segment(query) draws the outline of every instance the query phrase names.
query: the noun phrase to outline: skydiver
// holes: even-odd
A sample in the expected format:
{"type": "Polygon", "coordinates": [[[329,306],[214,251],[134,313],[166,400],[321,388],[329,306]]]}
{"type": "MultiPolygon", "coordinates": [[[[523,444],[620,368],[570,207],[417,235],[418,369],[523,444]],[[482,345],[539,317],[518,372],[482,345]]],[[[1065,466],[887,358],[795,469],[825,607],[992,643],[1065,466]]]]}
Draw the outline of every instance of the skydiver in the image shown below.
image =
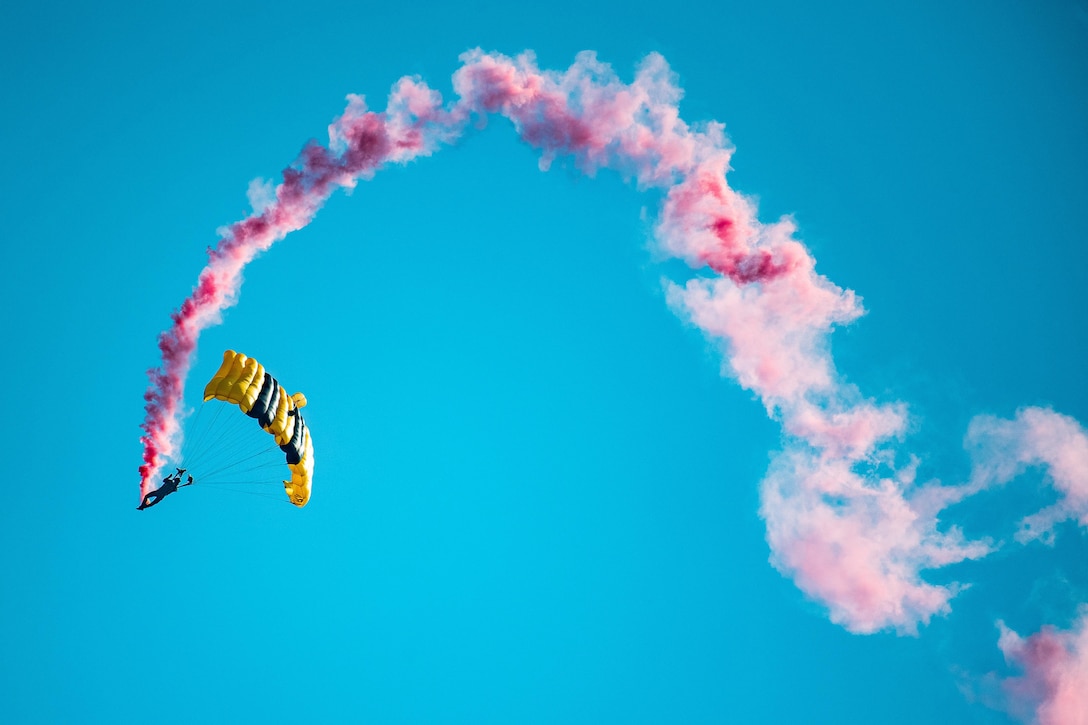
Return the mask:
{"type": "Polygon", "coordinates": [[[169,475],[163,479],[163,485],[146,495],[137,510],[141,510],[155,505],[160,502],[168,495],[175,492],[181,487],[187,486],[193,484],[193,476],[190,474],[186,483],[180,483],[182,473],[188,469],[177,468],[177,473],[169,475]]]}

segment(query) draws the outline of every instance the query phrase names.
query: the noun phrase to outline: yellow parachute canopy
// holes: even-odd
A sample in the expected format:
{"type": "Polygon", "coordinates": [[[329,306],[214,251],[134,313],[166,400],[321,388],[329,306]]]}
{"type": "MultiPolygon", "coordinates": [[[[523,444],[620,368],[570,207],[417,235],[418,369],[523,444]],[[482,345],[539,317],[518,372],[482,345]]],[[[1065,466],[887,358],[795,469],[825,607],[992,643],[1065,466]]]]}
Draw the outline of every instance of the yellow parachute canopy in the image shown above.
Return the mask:
{"type": "Polygon", "coordinates": [[[286,461],[291,472],[291,479],[283,481],[289,501],[299,507],[305,506],[310,497],[314,459],[312,440],[300,410],[307,402],[302,392],[291,395],[256,360],[238,352],[227,350],[220,368],[207,384],[204,391],[204,402],[217,399],[236,405],[250,417],[255,418],[264,430],[274,436],[276,443],[286,455],[286,461]]]}

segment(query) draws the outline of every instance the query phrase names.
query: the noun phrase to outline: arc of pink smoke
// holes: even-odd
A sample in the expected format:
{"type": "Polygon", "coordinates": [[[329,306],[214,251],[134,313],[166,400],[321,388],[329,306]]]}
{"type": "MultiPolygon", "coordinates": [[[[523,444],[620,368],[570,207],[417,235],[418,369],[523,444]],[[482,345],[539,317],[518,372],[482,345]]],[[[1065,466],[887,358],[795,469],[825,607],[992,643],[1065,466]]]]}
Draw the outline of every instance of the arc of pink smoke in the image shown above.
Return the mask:
{"type": "Polygon", "coordinates": [[[701,205],[689,193],[678,198],[669,216],[682,230],[703,232],[718,240],[682,252],[696,267],[706,264],[742,284],[767,280],[790,271],[790,255],[780,262],[770,249],[752,250],[735,228],[752,228],[748,216],[732,221],[745,206],[722,180],[712,181],[713,173],[723,174],[729,157],[720,125],[710,124],[705,131],[693,131],[680,119],[675,105],[681,94],[664,59],[654,54],[645,59],[633,84],[625,85],[591,53],[583,53],[564,74],[538,70],[529,54],[514,59],[476,51],[465,54],[453,81],[460,101],[443,110],[440,96],[417,80],[404,78],[394,87],[385,113],[369,112],[360,96],[350,96],[347,111],[330,126],[330,148],[308,143],[293,166],[285,170],[273,203],[259,213],[232,225],[227,234],[209,253],[209,263],[200,274],[197,287],[172,316],[172,325],[159,336],[161,366],[150,371],[141,441],[144,447],[140,494],[149,492],[160,469],[175,451],[184,383],[200,332],[219,321],[221,312],[235,302],[245,264],[285,235],[306,225],[336,187],[350,187],[387,163],[409,161],[457,138],[470,116],[500,112],[513,121],[523,139],[544,151],[544,166],[561,153],[573,155],[581,169],[591,174],[601,167],[614,168],[646,185],[667,185],[694,172],[705,193],[715,198],[701,205]]]}

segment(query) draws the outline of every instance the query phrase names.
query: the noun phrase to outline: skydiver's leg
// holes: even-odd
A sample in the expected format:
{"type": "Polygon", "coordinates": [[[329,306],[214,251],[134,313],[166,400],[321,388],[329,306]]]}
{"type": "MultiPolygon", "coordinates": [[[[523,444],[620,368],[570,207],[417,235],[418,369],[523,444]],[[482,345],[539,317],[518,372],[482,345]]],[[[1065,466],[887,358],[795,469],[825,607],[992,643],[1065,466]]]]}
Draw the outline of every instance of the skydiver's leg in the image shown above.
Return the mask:
{"type": "Polygon", "coordinates": [[[143,506],[145,508],[153,506],[160,502],[166,496],[158,491],[153,491],[148,494],[145,498],[143,506]],[[150,501],[153,497],[154,501],[150,501]]]}

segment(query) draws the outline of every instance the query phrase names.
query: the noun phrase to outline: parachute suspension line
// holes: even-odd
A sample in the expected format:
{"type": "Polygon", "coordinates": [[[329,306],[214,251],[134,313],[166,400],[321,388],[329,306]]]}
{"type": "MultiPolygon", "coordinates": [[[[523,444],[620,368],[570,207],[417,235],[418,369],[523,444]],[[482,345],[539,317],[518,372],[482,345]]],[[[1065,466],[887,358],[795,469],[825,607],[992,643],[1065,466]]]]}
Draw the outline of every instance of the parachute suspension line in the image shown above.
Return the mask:
{"type": "Polygon", "coordinates": [[[240,459],[236,457],[239,451],[246,452],[256,450],[257,446],[262,446],[254,456],[276,450],[276,445],[266,446],[267,435],[259,429],[255,430],[251,428],[253,420],[246,418],[240,420],[231,415],[226,422],[215,423],[216,430],[209,434],[205,435],[206,443],[200,446],[200,450],[186,458],[195,474],[208,477],[212,472],[243,462],[251,456],[240,459]]]}
{"type": "Polygon", "coordinates": [[[224,416],[223,411],[227,406],[223,404],[215,404],[216,410],[209,416],[197,415],[191,425],[193,435],[188,439],[193,442],[184,449],[183,464],[195,477],[203,478],[211,470],[231,465],[234,460],[238,450],[253,450],[255,444],[259,441],[262,448],[266,446],[266,439],[263,431],[252,429],[253,420],[247,417],[240,418],[229,414],[224,416]]]}
{"type": "Polygon", "coordinates": [[[205,443],[209,431],[213,429],[221,409],[217,409],[209,413],[206,405],[202,404],[196,407],[196,414],[186,427],[193,431],[194,435],[187,435],[183,447],[183,455],[196,455],[205,443]]]}
{"type": "Polygon", "coordinates": [[[252,420],[245,418],[239,420],[236,416],[228,415],[222,422],[218,421],[226,405],[218,405],[218,410],[202,436],[202,442],[200,448],[194,451],[194,458],[201,459],[206,455],[214,453],[214,449],[227,448],[232,448],[244,438],[254,436],[253,432],[248,424],[252,424],[252,420]]]}
{"type": "Polygon", "coordinates": [[[194,430],[195,435],[187,439],[183,449],[182,461],[191,460],[198,460],[204,453],[210,443],[208,439],[212,432],[217,426],[217,422],[225,406],[217,406],[215,411],[210,420],[201,421],[206,404],[200,406],[197,417],[191,422],[190,427],[194,430]]]}
{"type": "MultiPolygon", "coordinates": [[[[194,416],[186,422],[185,428],[194,432],[202,430],[200,426],[200,421],[205,407],[202,405],[197,408],[194,416]]],[[[186,434],[183,443],[180,453],[181,462],[184,462],[191,453],[195,444],[193,436],[186,434]]]]}
{"type": "Polygon", "coordinates": [[[291,505],[291,502],[282,497],[282,493],[274,494],[255,491],[244,491],[226,487],[210,486],[203,489],[203,490],[223,492],[233,494],[240,494],[260,497],[291,505]]]}
{"type": "Polygon", "coordinates": [[[202,467],[195,475],[194,488],[203,489],[224,489],[255,494],[260,493],[277,500],[283,500],[283,476],[280,472],[283,468],[282,452],[277,447],[262,453],[248,456],[247,460],[238,462],[229,461],[224,465],[213,468],[202,467]]]}
{"type": "Polygon", "coordinates": [[[261,453],[249,456],[242,460],[235,460],[228,456],[220,456],[201,465],[197,474],[201,482],[208,483],[214,482],[217,478],[236,477],[240,474],[264,475],[263,480],[273,482],[278,482],[282,479],[272,472],[283,464],[278,450],[274,456],[270,450],[261,453]]]}
{"type": "Polygon", "coordinates": [[[251,480],[233,481],[215,480],[217,481],[196,483],[194,485],[213,487],[228,486],[250,486],[273,487],[278,490],[280,484],[267,481],[255,481],[251,480]]]}
{"type": "MultiPolygon", "coordinates": [[[[283,468],[283,455],[278,446],[249,416],[228,415],[215,421],[213,431],[201,431],[204,438],[203,450],[191,458],[191,469],[197,485],[218,485],[229,479],[237,485],[250,484],[263,488],[272,487],[278,488],[283,486],[283,476],[273,472],[283,468]],[[239,456],[239,451],[252,453],[239,456]]],[[[210,401],[205,405],[215,405],[217,417],[228,405],[218,401],[210,401]]]]}
{"type": "MultiPolygon", "coordinates": [[[[241,458],[234,458],[232,457],[227,460],[218,462],[214,465],[207,465],[202,470],[204,476],[209,477],[221,472],[250,462],[254,460],[263,458],[274,451],[277,451],[278,447],[273,446],[241,458]]],[[[277,456],[274,463],[260,463],[258,460],[258,467],[265,467],[280,463],[277,456]]]]}
{"type": "Polygon", "coordinates": [[[209,439],[218,437],[221,433],[220,429],[223,424],[219,420],[220,410],[216,410],[209,416],[202,416],[191,422],[190,429],[193,434],[190,438],[191,444],[184,447],[182,459],[185,466],[191,469],[198,465],[208,452],[209,448],[209,439]]]}
{"type": "MultiPolygon", "coordinates": [[[[274,446],[246,457],[228,462],[219,466],[218,468],[202,471],[202,475],[206,478],[211,478],[218,474],[239,466],[256,458],[260,458],[265,456],[278,448],[274,446]]],[[[282,465],[281,461],[277,460],[270,463],[262,463],[242,469],[235,472],[242,472],[269,468],[282,465]]]]}

